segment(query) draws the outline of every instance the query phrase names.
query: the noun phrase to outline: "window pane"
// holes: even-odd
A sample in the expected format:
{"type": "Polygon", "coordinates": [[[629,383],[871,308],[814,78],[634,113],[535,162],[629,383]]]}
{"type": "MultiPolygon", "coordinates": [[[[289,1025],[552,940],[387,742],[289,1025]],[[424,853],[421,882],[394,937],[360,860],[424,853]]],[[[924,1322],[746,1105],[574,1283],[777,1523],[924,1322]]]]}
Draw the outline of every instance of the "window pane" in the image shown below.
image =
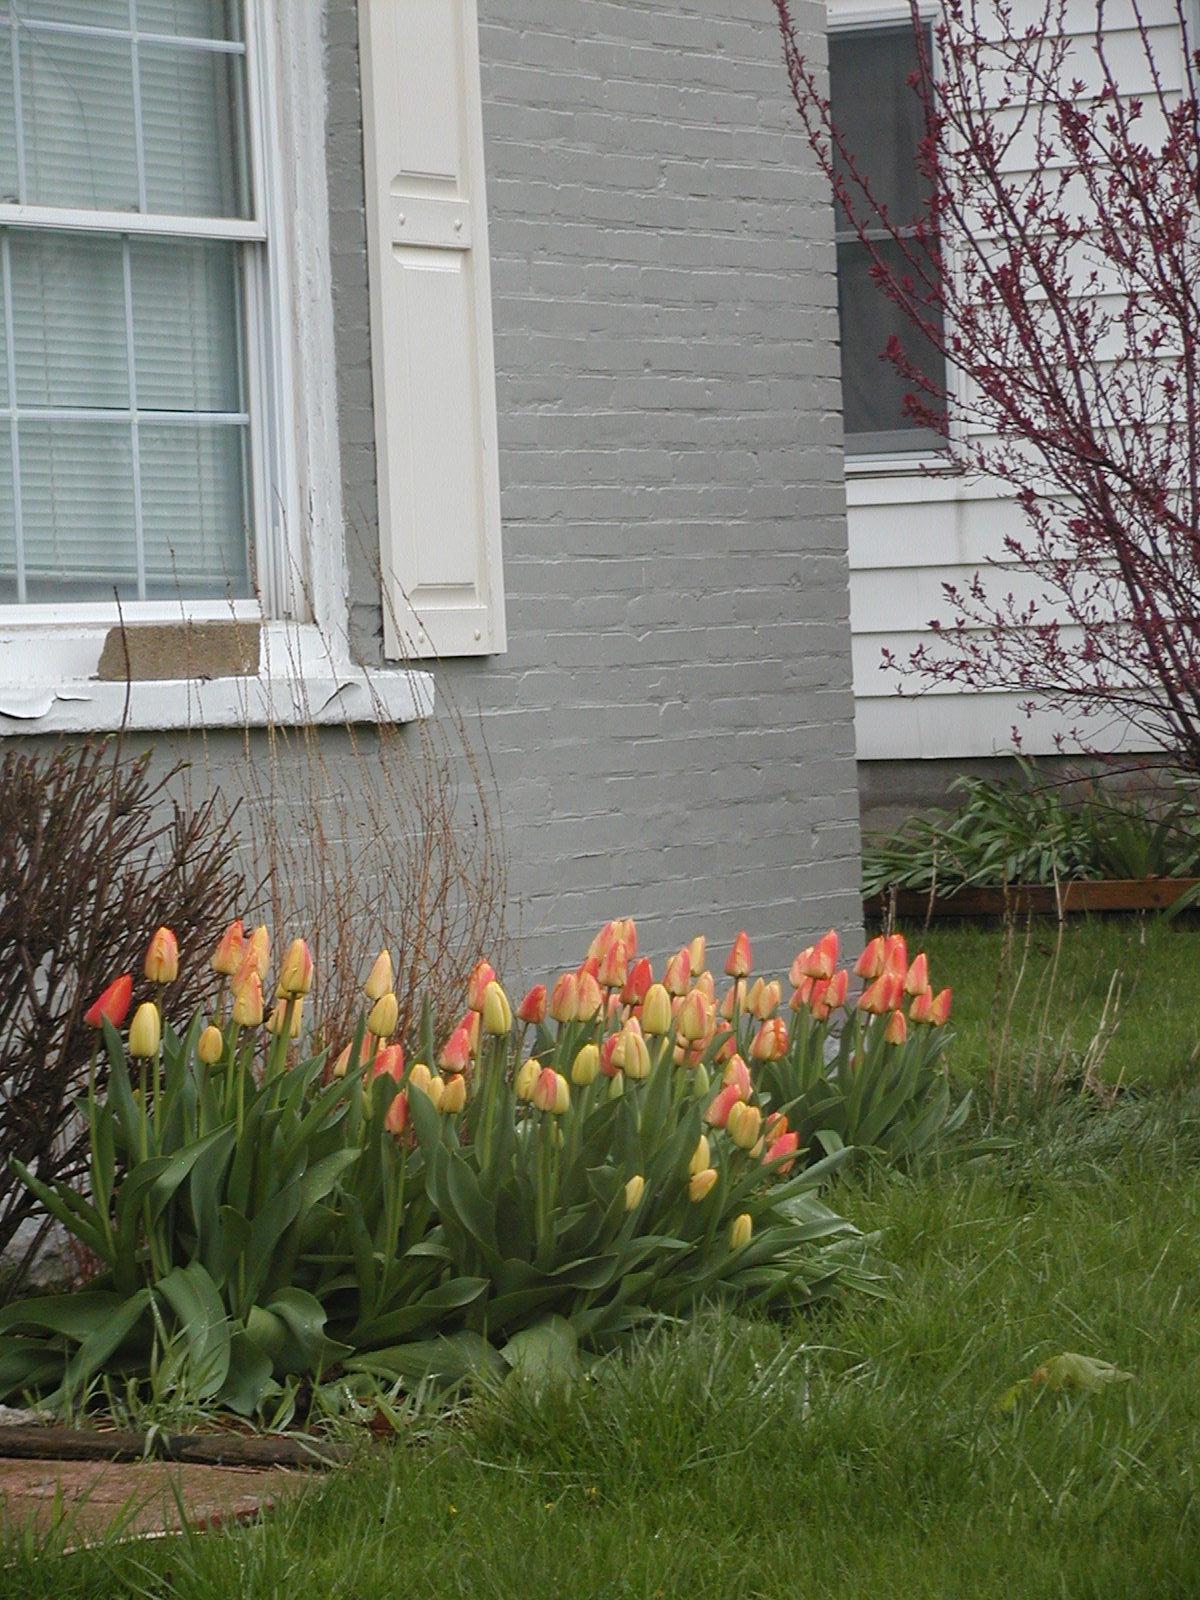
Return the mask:
{"type": "Polygon", "coordinates": [[[17,599],[16,561],[10,425],[6,421],[0,427],[0,602],[11,602],[17,599]]]}
{"type": "MultiPolygon", "coordinates": [[[[902,402],[905,392],[915,392],[914,384],[901,375],[883,353],[893,332],[912,361],[939,384],[943,381],[944,365],[939,354],[870,278],[870,257],[864,244],[853,242],[837,246],[844,419],[848,443],[853,444],[853,435],[884,434],[903,429],[910,436],[870,446],[888,449],[917,448],[938,438],[931,430],[916,430],[914,422],[903,415],[902,402]]],[[[902,271],[902,249],[891,241],[877,247],[896,273],[902,271]]]]}
{"type": "Polygon", "coordinates": [[[20,73],[29,203],[99,209],[136,210],[138,189],[133,113],[131,46],[126,42],[25,29],[19,33],[20,73]]]}
{"type": "Polygon", "coordinates": [[[139,51],[146,173],[148,211],[243,218],[250,214],[240,113],[243,63],[241,55],[197,49],[142,45],[139,51]]]}
{"type": "Polygon", "coordinates": [[[111,599],[116,585],[125,599],[136,598],[136,556],[131,438],[128,427],[115,423],[68,423],[23,421],[20,428],[20,454],[23,538],[27,571],[27,596],[30,601],[111,599]]]}
{"type": "MultiPolygon", "coordinates": [[[[874,194],[886,204],[892,221],[903,225],[916,219],[927,188],[917,171],[916,154],[924,129],[920,100],[906,82],[918,66],[919,58],[913,29],[907,24],[883,31],[833,33],[830,40],[831,103],[835,122],[862,173],[869,179],[874,194]]],[[[839,205],[836,224],[839,230],[850,228],[850,222],[839,205]]],[[[844,164],[838,160],[838,171],[845,172],[844,164]]]]}
{"type": "Polygon", "coordinates": [[[20,0],[19,9],[22,19],[43,20],[64,23],[89,24],[95,26],[114,27],[128,30],[130,21],[128,0],[20,0]]]}
{"type": "Polygon", "coordinates": [[[18,193],[12,68],[11,31],[0,25],[0,202],[15,203],[20,199],[18,193]]]}
{"type": "Polygon", "coordinates": [[[236,424],[143,424],[140,431],[143,512],[147,571],[147,595],[151,598],[246,596],[250,593],[247,556],[247,519],[244,490],[243,429],[236,424]]]}
{"type": "Polygon", "coordinates": [[[23,405],[117,407],[129,404],[128,371],[122,252],[119,240],[83,236],[15,232],[10,236],[17,398],[23,405]]]}
{"type": "Polygon", "coordinates": [[[241,7],[232,0],[138,0],[138,27],[144,33],[159,33],[237,41],[242,40],[241,7]]]}
{"type": "Polygon", "coordinates": [[[239,411],[242,407],[238,346],[238,247],[225,243],[144,241],[132,245],[132,266],[137,390],[140,409],[198,411],[239,411]]]}

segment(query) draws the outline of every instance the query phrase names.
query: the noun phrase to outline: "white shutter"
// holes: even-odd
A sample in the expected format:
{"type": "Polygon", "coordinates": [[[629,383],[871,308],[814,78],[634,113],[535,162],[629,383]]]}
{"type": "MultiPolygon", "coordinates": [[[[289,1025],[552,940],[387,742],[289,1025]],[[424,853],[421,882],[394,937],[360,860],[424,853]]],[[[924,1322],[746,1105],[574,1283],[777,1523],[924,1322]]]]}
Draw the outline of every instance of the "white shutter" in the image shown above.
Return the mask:
{"type": "Polygon", "coordinates": [[[359,0],[375,418],[386,649],[389,656],[486,654],[505,648],[495,399],[476,0],[359,0]]]}

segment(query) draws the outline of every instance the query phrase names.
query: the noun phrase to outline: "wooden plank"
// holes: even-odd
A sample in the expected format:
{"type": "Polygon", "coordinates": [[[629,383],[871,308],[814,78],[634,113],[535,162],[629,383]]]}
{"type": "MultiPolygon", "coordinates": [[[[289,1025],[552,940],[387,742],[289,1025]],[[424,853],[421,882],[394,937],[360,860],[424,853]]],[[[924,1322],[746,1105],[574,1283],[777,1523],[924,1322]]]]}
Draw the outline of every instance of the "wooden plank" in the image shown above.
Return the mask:
{"type": "Polygon", "coordinates": [[[283,1436],[244,1435],[229,1433],[155,1435],[148,1453],[146,1436],[134,1431],[83,1430],[41,1426],[17,1426],[0,1428],[0,1458],[21,1459],[96,1461],[141,1461],[149,1455],[155,1458],[198,1465],[276,1466],[323,1468],[348,1460],[351,1452],[347,1446],[283,1436]]]}
{"type": "MultiPolygon", "coordinates": [[[[988,886],[965,888],[951,895],[930,897],[926,891],[900,890],[895,894],[894,915],[905,920],[1059,914],[1060,906],[1063,914],[1157,910],[1166,909],[1199,883],[1200,879],[1148,878],[1128,880],[1077,880],[1058,887],[1039,885],[988,886]]],[[[868,917],[883,918],[892,908],[892,896],[877,894],[864,899],[864,912],[868,917]]]]}

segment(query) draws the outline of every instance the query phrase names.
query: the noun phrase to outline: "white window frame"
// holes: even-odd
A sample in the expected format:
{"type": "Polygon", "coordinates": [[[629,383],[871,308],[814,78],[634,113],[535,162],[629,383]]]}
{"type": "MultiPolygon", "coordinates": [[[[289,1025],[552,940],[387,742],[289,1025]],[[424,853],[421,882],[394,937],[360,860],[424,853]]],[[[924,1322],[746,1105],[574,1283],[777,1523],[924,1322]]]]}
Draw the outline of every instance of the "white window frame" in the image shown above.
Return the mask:
{"type": "Polygon", "coordinates": [[[0,736],[36,732],[86,732],[122,727],[159,730],[297,722],[404,721],[431,713],[432,682],[419,671],[365,672],[350,657],[326,173],[326,88],[322,6],[290,0],[245,0],[246,70],[254,220],[210,223],[204,218],[100,213],[0,205],[0,224],[127,233],[241,238],[259,250],[247,250],[245,310],[256,577],[261,600],[168,600],[97,603],[0,605],[0,736]],[[262,664],[257,677],[100,684],[94,677],[107,635],[117,626],[232,620],[261,626],[262,664]]]}
{"type": "MultiPolygon", "coordinates": [[[[926,475],[932,473],[939,475],[957,474],[960,470],[945,448],[923,447],[912,450],[844,452],[846,478],[926,475]]],[[[879,5],[858,5],[852,0],[827,0],[828,35],[880,31],[912,24],[911,8],[901,0],[879,5]]],[[[957,372],[947,364],[947,382],[952,410],[951,437],[957,441],[961,432],[961,421],[956,412],[959,379],[957,372]]],[[[940,6],[935,3],[923,3],[917,8],[921,22],[934,29],[940,17],[940,6]]],[[[954,259],[952,248],[946,246],[952,271],[954,259]]],[[[935,55],[932,65],[935,71],[937,64],[935,55]]]]}

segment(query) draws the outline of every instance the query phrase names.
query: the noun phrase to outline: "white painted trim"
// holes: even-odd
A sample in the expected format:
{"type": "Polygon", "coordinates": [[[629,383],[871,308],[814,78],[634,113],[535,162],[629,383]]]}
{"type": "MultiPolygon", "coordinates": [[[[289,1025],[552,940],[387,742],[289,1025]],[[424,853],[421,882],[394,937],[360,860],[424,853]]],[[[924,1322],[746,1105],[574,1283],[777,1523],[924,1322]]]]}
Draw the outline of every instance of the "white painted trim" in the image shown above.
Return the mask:
{"type": "Polygon", "coordinates": [[[185,215],[108,211],[2,203],[0,207],[0,227],[165,236],[228,240],[238,242],[264,242],[267,236],[263,223],[253,220],[215,218],[185,215]]]}
{"type": "Polygon", "coordinates": [[[137,600],[122,604],[120,609],[108,602],[81,602],[69,604],[0,604],[0,634],[48,633],[81,627],[111,628],[121,623],[184,623],[192,621],[258,621],[263,615],[258,601],[253,599],[191,600],[137,600]]]}

